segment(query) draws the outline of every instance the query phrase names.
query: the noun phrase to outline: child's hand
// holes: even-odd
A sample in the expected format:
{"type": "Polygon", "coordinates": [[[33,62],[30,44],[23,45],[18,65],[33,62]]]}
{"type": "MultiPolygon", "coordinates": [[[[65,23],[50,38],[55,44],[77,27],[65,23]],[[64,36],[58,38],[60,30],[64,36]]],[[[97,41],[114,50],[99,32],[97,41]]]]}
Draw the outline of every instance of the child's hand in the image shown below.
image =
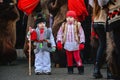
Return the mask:
{"type": "Polygon", "coordinates": [[[33,30],[32,27],[29,27],[30,34],[32,31],[33,33],[34,28],[33,30]]]}
{"type": "Polygon", "coordinates": [[[56,48],[57,47],[52,47],[52,52],[55,52],[56,48]]]}
{"type": "Polygon", "coordinates": [[[84,49],[84,44],[82,42],[79,46],[79,49],[82,50],[84,49]]]}

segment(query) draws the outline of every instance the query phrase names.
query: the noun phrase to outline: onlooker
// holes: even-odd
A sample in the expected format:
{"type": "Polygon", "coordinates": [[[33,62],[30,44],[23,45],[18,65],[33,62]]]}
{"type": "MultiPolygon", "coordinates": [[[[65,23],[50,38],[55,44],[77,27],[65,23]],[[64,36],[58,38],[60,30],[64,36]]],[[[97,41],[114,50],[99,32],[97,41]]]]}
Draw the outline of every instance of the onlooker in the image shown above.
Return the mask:
{"type": "Polygon", "coordinates": [[[93,77],[98,78],[102,78],[103,77],[100,71],[102,63],[103,63],[103,58],[106,48],[106,27],[107,15],[108,7],[107,9],[107,4],[108,0],[91,0],[92,4],[91,7],[92,5],[93,11],[93,23],[92,28],[93,26],[92,30],[94,30],[95,34],[94,32],[94,35],[92,31],[92,36],[96,36],[97,35],[99,43],[99,46],[97,50],[96,58],[95,62],[94,69],[93,77]]]}
{"type": "Polygon", "coordinates": [[[113,80],[120,80],[120,68],[119,70],[120,66],[120,0],[110,0],[109,6],[108,19],[107,17],[108,21],[108,25],[107,40],[107,61],[110,71],[112,72],[113,78],[116,78],[113,80]]]}

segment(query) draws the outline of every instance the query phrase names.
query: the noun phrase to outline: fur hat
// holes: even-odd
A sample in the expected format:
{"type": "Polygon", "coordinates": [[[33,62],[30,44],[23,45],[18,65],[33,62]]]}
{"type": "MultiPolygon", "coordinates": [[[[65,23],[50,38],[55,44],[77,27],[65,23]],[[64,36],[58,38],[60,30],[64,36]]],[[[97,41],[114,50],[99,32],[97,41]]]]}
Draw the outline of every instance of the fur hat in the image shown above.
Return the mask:
{"type": "Polygon", "coordinates": [[[67,11],[66,16],[67,17],[72,17],[76,18],[76,12],[74,11],[67,11]]]}
{"type": "Polygon", "coordinates": [[[46,22],[46,20],[42,17],[36,20],[36,24],[40,23],[41,22],[46,22]]]}
{"type": "Polygon", "coordinates": [[[46,21],[42,14],[38,14],[37,17],[36,22],[35,20],[35,25],[36,25],[41,22],[46,22],[46,21]]]}

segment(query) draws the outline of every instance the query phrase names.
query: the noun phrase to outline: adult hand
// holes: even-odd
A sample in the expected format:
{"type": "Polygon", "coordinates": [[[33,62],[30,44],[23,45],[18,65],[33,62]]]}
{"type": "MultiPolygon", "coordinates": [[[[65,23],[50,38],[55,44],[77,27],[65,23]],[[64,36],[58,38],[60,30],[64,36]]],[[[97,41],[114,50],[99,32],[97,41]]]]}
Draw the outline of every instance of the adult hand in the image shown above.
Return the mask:
{"type": "Polygon", "coordinates": [[[32,33],[34,29],[31,28],[33,27],[29,27],[30,34],[31,33],[32,33]]]}

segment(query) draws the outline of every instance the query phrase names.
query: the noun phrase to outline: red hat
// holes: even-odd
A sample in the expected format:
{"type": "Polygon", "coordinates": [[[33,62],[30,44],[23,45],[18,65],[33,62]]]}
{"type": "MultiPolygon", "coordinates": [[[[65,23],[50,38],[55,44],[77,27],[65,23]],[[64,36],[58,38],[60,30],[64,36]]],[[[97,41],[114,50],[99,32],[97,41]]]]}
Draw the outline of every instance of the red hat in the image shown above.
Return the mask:
{"type": "Polygon", "coordinates": [[[72,17],[76,18],[76,12],[74,11],[67,11],[66,16],[67,17],[72,17]]]}

